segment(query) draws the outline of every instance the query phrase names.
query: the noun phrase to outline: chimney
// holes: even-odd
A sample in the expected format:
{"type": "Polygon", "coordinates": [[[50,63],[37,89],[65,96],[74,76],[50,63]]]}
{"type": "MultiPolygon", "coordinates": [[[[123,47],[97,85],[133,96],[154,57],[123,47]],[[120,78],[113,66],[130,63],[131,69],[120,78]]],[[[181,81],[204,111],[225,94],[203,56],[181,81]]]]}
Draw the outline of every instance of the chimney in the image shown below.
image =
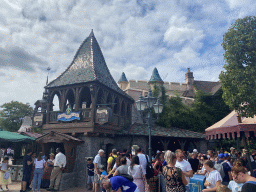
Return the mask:
{"type": "Polygon", "coordinates": [[[185,82],[187,85],[187,90],[192,90],[193,89],[193,85],[194,81],[193,72],[190,71],[190,68],[187,68],[187,71],[185,75],[185,82]]]}

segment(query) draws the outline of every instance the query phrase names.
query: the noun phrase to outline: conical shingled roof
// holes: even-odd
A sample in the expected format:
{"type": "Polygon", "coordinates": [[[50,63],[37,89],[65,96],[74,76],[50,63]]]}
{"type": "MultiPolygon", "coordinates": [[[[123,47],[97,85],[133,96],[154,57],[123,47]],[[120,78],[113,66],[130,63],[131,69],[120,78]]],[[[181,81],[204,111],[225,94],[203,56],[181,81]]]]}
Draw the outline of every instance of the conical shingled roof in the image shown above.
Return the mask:
{"type": "Polygon", "coordinates": [[[67,85],[82,83],[94,81],[98,81],[103,84],[122,94],[127,96],[118,86],[110,73],[98,43],[94,35],[93,30],[88,37],[84,41],[81,45],[76,54],[72,62],[66,70],[58,77],[47,85],[46,88],[57,87],[67,85]]]}
{"type": "Polygon", "coordinates": [[[118,82],[128,82],[128,81],[124,72],[122,72],[122,74],[118,82]]]}
{"type": "Polygon", "coordinates": [[[152,75],[149,81],[150,82],[163,82],[163,81],[160,76],[156,67],[155,67],[152,73],[152,75]]]}

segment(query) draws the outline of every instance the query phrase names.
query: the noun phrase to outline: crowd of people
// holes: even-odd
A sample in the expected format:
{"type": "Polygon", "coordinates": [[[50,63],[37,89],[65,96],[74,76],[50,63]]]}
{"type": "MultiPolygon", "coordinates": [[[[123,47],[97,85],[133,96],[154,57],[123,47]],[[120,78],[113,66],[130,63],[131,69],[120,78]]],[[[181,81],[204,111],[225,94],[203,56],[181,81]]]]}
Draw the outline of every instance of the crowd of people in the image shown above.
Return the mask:
{"type": "MultiPolygon", "coordinates": [[[[240,191],[245,192],[249,192],[256,191],[256,179],[249,170],[245,151],[237,152],[235,148],[231,147],[229,152],[221,150],[217,151],[210,150],[205,154],[198,153],[197,149],[194,149],[192,153],[186,152],[179,149],[173,152],[168,150],[162,152],[158,151],[156,155],[152,158],[152,164],[150,164],[149,157],[143,153],[142,149],[138,147],[136,156],[131,156],[125,149],[122,153],[113,148],[112,152],[107,159],[107,167],[103,166],[101,162],[101,158],[104,154],[103,149],[99,150],[94,160],[88,159],[87,167],[89,176],[87,181],[89,188],[96,192],[100,191],[103,192],[107,190],[134,192],[160,191],[159,189],[152,187],[152,181],[158,181],[162,187],[161,191],[171,192],[185,192],[190,191],[191,184],[189,179],[196,174],[201,175],[205,178],[203,191],[204,192],[212,191],[223,192],[229,191],[236,192],[240,191]],[[153,170],[153,174],[149,179],[150,166],[153,170]]],[[[250,159],[253,169],[256,169],[256,150],[250,155],[250,159]]]]}
{"type": "Polygon", "coordinates": [[[20,192],[24,192],[27,190],[31,190],[30,186],[31,184],[33,192],[40,192],[40,188],[47,188],[47,191],[58,191],[62,173],[66,165],[66,157],[62,152],[60,148],[56,148],[56,156],[52,152],[47,158],[41,151],[37,156],[35,152],[34,154],[30,149],[27,150],[27,154],[24,156],[23,161],[23,175],[20,192]]]}

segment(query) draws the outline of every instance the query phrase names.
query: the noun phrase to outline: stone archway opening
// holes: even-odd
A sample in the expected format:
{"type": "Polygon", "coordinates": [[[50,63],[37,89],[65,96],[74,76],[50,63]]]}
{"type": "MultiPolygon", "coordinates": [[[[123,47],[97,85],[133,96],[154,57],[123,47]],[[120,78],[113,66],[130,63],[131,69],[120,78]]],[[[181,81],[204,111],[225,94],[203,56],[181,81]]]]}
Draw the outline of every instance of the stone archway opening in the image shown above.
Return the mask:
{"type": "Polygon", "coordinates": [[[84,87],[81,92],[80,95],[80,99],[79,106],[80,110],[82,107],[82,109],[87,108],[91,108],[91,102],[92,104],[91,97],[91,93],[89,88],[88,87],[84,87]]]}
{"type": "Polygon", "coordinates": [[[72,90],[68,90],[68,91],[66,95],[65,108],[66,110],[68,106],[69,107],[73,110],[75,109],[75,96],[73,91],[72,90]]]}

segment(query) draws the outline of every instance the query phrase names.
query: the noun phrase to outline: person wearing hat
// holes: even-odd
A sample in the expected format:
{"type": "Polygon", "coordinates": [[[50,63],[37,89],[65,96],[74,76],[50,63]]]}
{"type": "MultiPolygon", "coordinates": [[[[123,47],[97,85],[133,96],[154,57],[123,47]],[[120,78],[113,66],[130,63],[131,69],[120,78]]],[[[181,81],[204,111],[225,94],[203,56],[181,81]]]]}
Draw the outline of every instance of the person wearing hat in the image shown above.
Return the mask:
{"type": "Polygon", "coordinates": [[[224,153],[224,162],[226,162],[231,168],[231,170],[233,166],[231,165],[230,161],[230,157],[228,153],[224,153]]]}
{"type": "Polygon", "coordinates": [[[214,166],[220,173],[222,177],[222,184],[228,186],[229,181],[232,179],[231,172],[231,167],[227,164],[229,163],[224,162],[225,158],[224,154],[222,153],[221,152],[218,156],[218,160],[215,164],[214,166]],[[222,164],[222,169],[221,167],[222,164]],[[224,171],[224,175],[223,173],[224,171]]]}
{"type": "Polygon", "coordinates": [[[230,149],[230,156],[232,159],[236,159],[237,158],[235,149],[236,148],[232,147],[230,149]]]}

